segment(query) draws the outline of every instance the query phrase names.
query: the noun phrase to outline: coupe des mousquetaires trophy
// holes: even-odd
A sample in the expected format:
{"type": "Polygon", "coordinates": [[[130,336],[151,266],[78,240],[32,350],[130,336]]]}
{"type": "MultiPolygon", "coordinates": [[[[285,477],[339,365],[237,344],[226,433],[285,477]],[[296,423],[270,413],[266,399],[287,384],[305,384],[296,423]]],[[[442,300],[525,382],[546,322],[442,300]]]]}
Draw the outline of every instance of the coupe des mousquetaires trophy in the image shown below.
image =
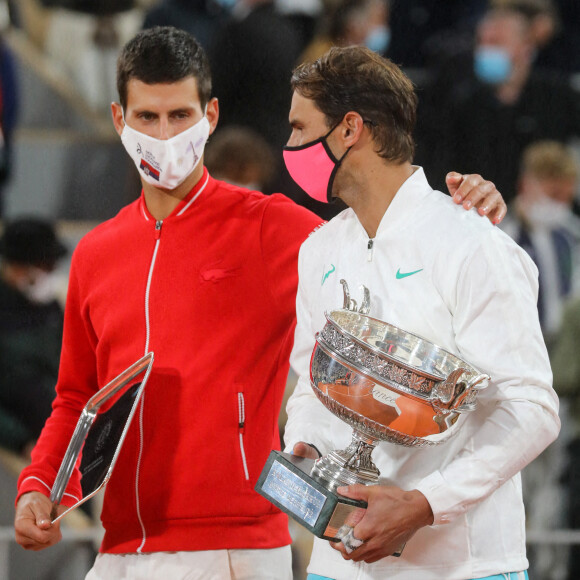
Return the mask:
{"type": "Polygon", "coordinates": [[[373,485],[379,483],[380,472],[370,457],[374,447],[381,441],[407,446],[433,446],[448,440],[462,425],[466,415],[475,408],[477,391],[487,386],[489,377],[451,353],[424,339],[385,322],[369,317],[370,293],[363,285],[364,299],[358,310],[345,281],[341,280],[344,292],[344,307],[326,314],[327,323],[317,335],[310,366],[311,386],[318,399],[334,414],[353,428],[352,441],[346,449],[333,451],[316,460],[296,457],[287,453],[272,450],[257,483],[255,490],[317,536],[332,541],[341,541],[363,517],[367,505],[364,501],[354,500],[339,495],[336,490],[339,486],[355,484],[373,485]]]}

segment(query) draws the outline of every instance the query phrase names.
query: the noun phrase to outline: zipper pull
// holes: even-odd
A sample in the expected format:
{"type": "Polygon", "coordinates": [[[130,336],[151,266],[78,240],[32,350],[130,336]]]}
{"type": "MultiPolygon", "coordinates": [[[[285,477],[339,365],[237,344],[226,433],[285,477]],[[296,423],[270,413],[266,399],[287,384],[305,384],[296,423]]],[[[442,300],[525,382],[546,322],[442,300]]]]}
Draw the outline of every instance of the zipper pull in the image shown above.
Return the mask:
{"type": "Polygon", "coordinates": [[[238,392],[238,427],[241,433],[243,432],[245,424],[245,404],[243,392],[238,392]]]}
{"type": "Polygon", "coordinates": [[[367,255],[367,262],[372,262],[373,255],[373,251],[374,239],[369,239],[367,247],[368,252],[367,255]]]}
{"type": "Polygon", "coordinates": [[[157,240],[159,239],[161,234],[161,230],[163,222],[162,220],[157,220],[155,226],[155,239],[157,240]]]}

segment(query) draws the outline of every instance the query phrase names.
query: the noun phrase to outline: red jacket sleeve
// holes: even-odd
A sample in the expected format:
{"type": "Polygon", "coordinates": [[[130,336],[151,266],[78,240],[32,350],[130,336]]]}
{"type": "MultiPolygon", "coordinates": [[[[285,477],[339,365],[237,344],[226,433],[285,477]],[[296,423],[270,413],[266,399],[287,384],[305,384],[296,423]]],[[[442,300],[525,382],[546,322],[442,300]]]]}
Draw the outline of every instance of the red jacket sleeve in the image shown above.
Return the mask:
{"type": "MultiPolygon", "coordinates": [[[[47,421],[32,454],[32,463],[23,470],[19,477],[17,500],[24,492],[37,491],[49,496],[58,471],[81,412],[88,400],[97,390],[97,375],[95,351],[96,345],[96,338],[89,321],[88,312],[83,312],[83,285],[80,280],[79,272],[84,264],[91,264],[89,256],[81,257],[78,248],[73,256],[65,312],[63,344],[55,399],[51,415],[47,421]]],[[[62,501],[63,505],[72,505],[81,498],[80,473],[76,469],[62,501]]]]}

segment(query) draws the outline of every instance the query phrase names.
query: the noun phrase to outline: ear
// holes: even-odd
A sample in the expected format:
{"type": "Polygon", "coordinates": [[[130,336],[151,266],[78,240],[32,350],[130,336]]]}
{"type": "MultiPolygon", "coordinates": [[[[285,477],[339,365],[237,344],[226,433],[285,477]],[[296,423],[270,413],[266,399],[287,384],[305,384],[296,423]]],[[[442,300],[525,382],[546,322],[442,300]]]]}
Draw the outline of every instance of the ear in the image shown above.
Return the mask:
{"type": "Polygon", "coordinates": [[[123,120],[123,113],[121,105],[119,103],[113,102],[111,104],[111,108],[113,123],[116,131],[120,136],[123,130],[125,124],[123,120]]]}
{"type": "Polygon", "coordinates": [[[219,104],[218,99],[214,97],[208,102],[206,116],[210,124],[210,136],[215,130],[218,122],[219,116],[219,104]]]}
{"type": "Polygon", "coordinates": [[[346,114],[341,123],[341,129],[340,133],[345,147],[349,148],[355,145],[359,140],[363,132],[364,126],[364,122],[361,115],[357,112],[351,111],[346,114]]]}

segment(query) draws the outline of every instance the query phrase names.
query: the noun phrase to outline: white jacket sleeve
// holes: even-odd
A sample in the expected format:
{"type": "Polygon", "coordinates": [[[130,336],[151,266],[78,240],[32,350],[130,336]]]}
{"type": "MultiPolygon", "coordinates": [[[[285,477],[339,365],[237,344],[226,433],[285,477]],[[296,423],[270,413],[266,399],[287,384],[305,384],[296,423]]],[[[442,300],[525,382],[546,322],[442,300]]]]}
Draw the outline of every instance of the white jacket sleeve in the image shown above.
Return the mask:
{"type": "Polygon", "coordinates": [[[316,397],[310,385],[310,360],[315,344],[315,333],[321,329],[312,329],[312,310],[304,283],[307,278],[305,272],[305,257],[307,250],[302,246],[299,256],[299,280],[296,304],[297,323],[295,332],[294,345],[290,360],[291,367],[298,377],[297,385],[287,404],[287,411],[288,419],[285,430],[284,438],[287,452],[291,451],[295,443],[302,441],[312,444],[324,455],[334,448],[332,442],[326,438],[330,432],[329,426],[333,416],[316,397]]]}
{"type": "Polygon", "coordinates": [[[479,428],[450,462],[425,478],[416,486],[427,498],[432,508],[436,524],[449,522],[492,494],[496,489],[526,466],[556,438],[560,427],[557,396],[552,388],[552,374],[537,315],[537,269],[524,251],[508,243],[497,231],[466,262],[453,291],[449,292],[456,343],[462,357],[493,378],[489,387],[478,394],[478,411],[479,428]]]}

